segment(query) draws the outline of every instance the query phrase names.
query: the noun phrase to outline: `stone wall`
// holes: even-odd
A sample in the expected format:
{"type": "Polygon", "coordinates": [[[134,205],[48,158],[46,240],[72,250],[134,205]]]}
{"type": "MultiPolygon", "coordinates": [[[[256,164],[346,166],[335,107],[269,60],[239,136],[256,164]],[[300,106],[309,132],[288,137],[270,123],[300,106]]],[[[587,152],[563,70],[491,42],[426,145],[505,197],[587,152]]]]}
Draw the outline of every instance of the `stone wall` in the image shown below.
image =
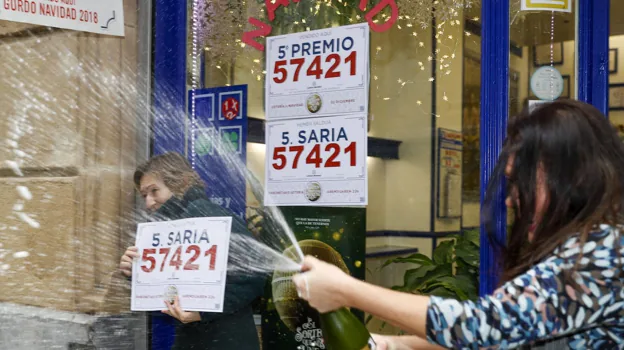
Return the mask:
{"type": "Polygon", "coordinates": [[[6,303],[1,303],[0,308],[0,348],[16,350],[49,350],[53,349],[70,350],[81,350],[104,349],[108,350],[147,349],[147,339],[145,314],[96,316],[73,313],[6,303]]]}
{"type": "Polygon", "coordinates": [[[136,165],[136,129],[148,127],[137,122],[138,99],[137,86],[137,0],[124,0],[125,14],[125,37],[104,36],[73,31],[16,25],[18,32],[10,32],[11,23],[2,21],[0,39],[0,127],[0,212],[4,214],[0,222],[0,302],[82,313],[120,313],[129,310],[129,291],[127,282],[116,273],[118,261],[124,249],[132,240],[134,229],[133,211],[135,198],[131,175],[136,165]]]}

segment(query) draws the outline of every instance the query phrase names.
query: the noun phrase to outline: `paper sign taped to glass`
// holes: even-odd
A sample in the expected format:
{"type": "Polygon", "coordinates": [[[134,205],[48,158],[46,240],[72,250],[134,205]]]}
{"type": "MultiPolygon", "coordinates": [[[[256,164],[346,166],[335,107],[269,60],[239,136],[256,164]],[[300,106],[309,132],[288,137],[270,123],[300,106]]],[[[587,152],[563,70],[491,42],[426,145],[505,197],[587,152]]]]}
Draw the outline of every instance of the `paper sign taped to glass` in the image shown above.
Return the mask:
{"type": "Polygon", "coordinates": [[[0,8],[0,20],[4,20],[80,31],[106,35],[124,36],[124,16],[122,0],[88,0],[42,1],[28,0],[10,1],[5,0],[0,8]]]}
{"type": "Polygon", "coordinates": [[[521,11],[544,11],[567,12],[572,12],[572,0],[521,0],[521,11]]]}
{"type": "Polygon", "coordinates": [[[438,187],[437,214],[438,218],[456,218],[461,217],[462,211],[462,168],[463,136],[461,132],[457,131],[440,128],[438,131],[438,187]]]}
{"type": "Polygon", "coordinates": [[[368,114],[369,64],[369,51],[370,41],[369,26],[365,23],[359,24],[277,36],[267,38],[266,116],[268,121],[307,117],[331,116],[358,113],[368,114]]]}
{"type": "Polygon", "coordinates": [[[367,205],[367,169],[366,165],[367,149],[367,119],[365,114],[340,116],[322,118],[286,120],[267,122],[266,132],[267,162],[265,170],[265,189],[264,204],[282,206],[312,206],[367,205]]]}
{"type": "Polygon", "coordinates": [[[133,264],[131,311],[159,311],[165,308],[164,300],[172,302],[178,296],[181,308],[186,311],[223,312],[223,308],[232,217],[210,217],[208,218],[196,218],[159,222],[140,223],[137,227],[136,244],[140,257],[133,264]]]}

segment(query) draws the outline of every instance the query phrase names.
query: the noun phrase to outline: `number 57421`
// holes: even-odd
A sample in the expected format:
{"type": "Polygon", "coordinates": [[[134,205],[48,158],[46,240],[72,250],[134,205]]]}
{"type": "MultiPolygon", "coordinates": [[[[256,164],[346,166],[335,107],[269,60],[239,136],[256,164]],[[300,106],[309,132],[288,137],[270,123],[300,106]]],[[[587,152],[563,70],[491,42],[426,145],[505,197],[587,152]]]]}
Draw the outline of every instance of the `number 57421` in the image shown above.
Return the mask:
{"type": "MultiPolygon", "coordinates": [[[[197,261],[202,254],[201,248],[197,245],[190,245],[184,251],[183,246],[179,246],[175,249],[171,247],[161,248],[158,249],[154,248],[144,249],[142,254],[141,265],[142,271],[149,273],[153,272],[157,267],[162,272],[166,269],[172,268],[176,270],[199,270],[200,266],[197,261]],[[185,253],[183,258],[183,250],[185,253]]],[[[209,257],[209,270],[214,270],[217,256],[217,245],[214,245],[203,253],[203,257],[209,257]]]]}
{"type": "MultiPolygon", "coordinates": [[[[294,58],[289,61],[285,60],[276,61],[274,67],[274,73],[273,81],[278,84],[286,82],[289,77],[288,70],[285,68],[290,65],[296,67],[292,76],[292,81],[295,82],[299,81],[301,71],[303,67],[307,66],[305,70],[305,75],[319,79],[324,78],[328,79],[335,78],[340,78],[342,74],[339,68],[341,64],[342,59],[339,54],[334,53],[329,55],[325,59],[326,63],[331,64],[328,69],[324,72],[321,56],[315,56],[308,67],[305,58],[294,58]]],[[[357,51],[353,51],[343,60],[348,66],[350,76],[356,76],[356,69],[357,51]]]]}
{"type": "Polygon", "coordinates": [[[342,166],[341,161],[337,159],[341,152],[349,156],[348,164],[352,167],[356,166],[357,162],[356,153],[356,142],[352,142],[342,150],[339,143],[330,143],[326,145],[324,149],[327,156],[324,158],[321,153],[321,144],[316,144],[307,152],[304,146],[300,145],[285,147],[275,147],[273,150],[273,160],[272,167],[276,170],[282,170],[288,166],[288,160],[284,153],[288,152],[295,153],[290,167],[293,169],[298,169],[300,157],[306,152],[305,161],[306,164],[312,164],[316,168],[322,167],[327,168],[338,168],[342,166]]]}

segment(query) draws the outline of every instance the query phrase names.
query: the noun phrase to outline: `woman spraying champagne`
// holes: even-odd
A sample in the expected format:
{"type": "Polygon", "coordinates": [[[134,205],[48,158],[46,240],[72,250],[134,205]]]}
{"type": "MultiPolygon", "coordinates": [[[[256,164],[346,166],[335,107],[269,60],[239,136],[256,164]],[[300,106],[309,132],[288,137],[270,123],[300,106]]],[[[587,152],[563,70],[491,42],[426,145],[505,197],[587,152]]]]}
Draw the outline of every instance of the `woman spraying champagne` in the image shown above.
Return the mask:
{"type": "Polygon", "coordinates": [[[624,277],[622,273],[624,238],[620,231],[624,228],[624,145],[607,118],[592,106],[576,101],[564,100],[546,104],[510,120],[504,147],[489,184],[483,211],[486,227],[497,227],[490,219],[500,204],[500,180],[506,178],[507,196],[505,203],[516,215],[508,238],[503,242],[497,242],[502,260],[502,285],[493,293],[473,302],[396,292],[355,280],[334,267],[309,256],[303,262],[305,273],[295,276],[294,281],[302,297],[321,312],[326,313],[346,306],[357,308],[381,318],[412,334],[410,341],[425,341],[448,348],[509,348],[546,343],[557,348],[586,349],[621,349],[624,336],[624,277]]]}

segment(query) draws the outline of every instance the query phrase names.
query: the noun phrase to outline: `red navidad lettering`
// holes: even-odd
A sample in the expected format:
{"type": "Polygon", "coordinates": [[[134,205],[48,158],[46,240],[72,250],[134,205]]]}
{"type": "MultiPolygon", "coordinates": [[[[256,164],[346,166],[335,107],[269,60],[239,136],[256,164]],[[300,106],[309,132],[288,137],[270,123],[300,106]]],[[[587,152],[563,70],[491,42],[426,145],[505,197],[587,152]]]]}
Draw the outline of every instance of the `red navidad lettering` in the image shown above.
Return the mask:
{"type": "Polygon", "coordinates": [[[248,22],[258,28],[249,32],[244,32],[243,34],[242,41],[246,44],[251,46],[260,51],[264,51],[265,45],[258,43],[255,39],[258,37],[265,37],[269,35],[272,30],[272,26],[252,17],[248,18],[248,22]]]}
{"type": "MultiPolygon", "coordinates": [[[[250,17],[248,21],[250,24],[254,25],[257,29],[250,32],[245,32],[242,39],[244,43],[249,45],[257,49],[257,50],[264,51],[264,45],[258,43],[255,39],[259,37],[266,37],[271,33],[272,29],[271,25],[260,21],[256,18],[250,17]]],[[[275,2],[271,0],[265,0],[265,4],[267,11],[269,19],[272,22],[275,18],[275,11],[281,6],[288,7],[290,3],[289,0],[274,0],[275,2]]],[[[293,0],[293,2],[297,3],[301,0],[293,0]]]]}
{"type": "Polygon", "coordinates": [[[273,21],[275,18],[275,11],[281,6],[288,7],[290,3],[289,4],[289,0],[275,0],[274,4],[271,0],[265,0],[265,5],[267,10],[268,16],[270,21],[273,21]]]}
{"type": "MultiPolygon", "coordinates": [[[[365,17],[371,29],[376,32],[383,32],[391,28],[398,18],[398,7],[395,0],[382,0],[366,14],[365,17]],[[390,17],[382,24],[373,23],[373,18],[389,5],[391,12],[390,17]]],[[[264,51],[265,46],[254,40],[259,37],[267,37],[272,31],[272,26],[253,17],[249,17],[248,22],[257,28],[249,32],[243,32],[242,41],[246,44],[251,46],[260,51],[264,51]]],[[[281,6],[288,7],[291,1],[298,4],[301,0],[265,0],[265,5],[267,10],[269,21],[272,22],[275,18],[275,11],[281,6]]],[[[366,11],[367,0],[360,0],[359,10],[366,11]]]]}
{"type": "MultiPolygon", "coordinates": [[[[395,0],[381,0],[374,8],[365,15],[365,18],[369,24],[372,31],[379,32],[383,32],[389,30],[398,18],[398,8],[395,0]],[[389,18],[381,25],[373,22],[373,18],[383,10],[383,9],[390,5],[391,13],[389,18]]],[[[368,0],[360,0],[360,4],[359,6],[360,10],[365,11],[368,0]]]]}

